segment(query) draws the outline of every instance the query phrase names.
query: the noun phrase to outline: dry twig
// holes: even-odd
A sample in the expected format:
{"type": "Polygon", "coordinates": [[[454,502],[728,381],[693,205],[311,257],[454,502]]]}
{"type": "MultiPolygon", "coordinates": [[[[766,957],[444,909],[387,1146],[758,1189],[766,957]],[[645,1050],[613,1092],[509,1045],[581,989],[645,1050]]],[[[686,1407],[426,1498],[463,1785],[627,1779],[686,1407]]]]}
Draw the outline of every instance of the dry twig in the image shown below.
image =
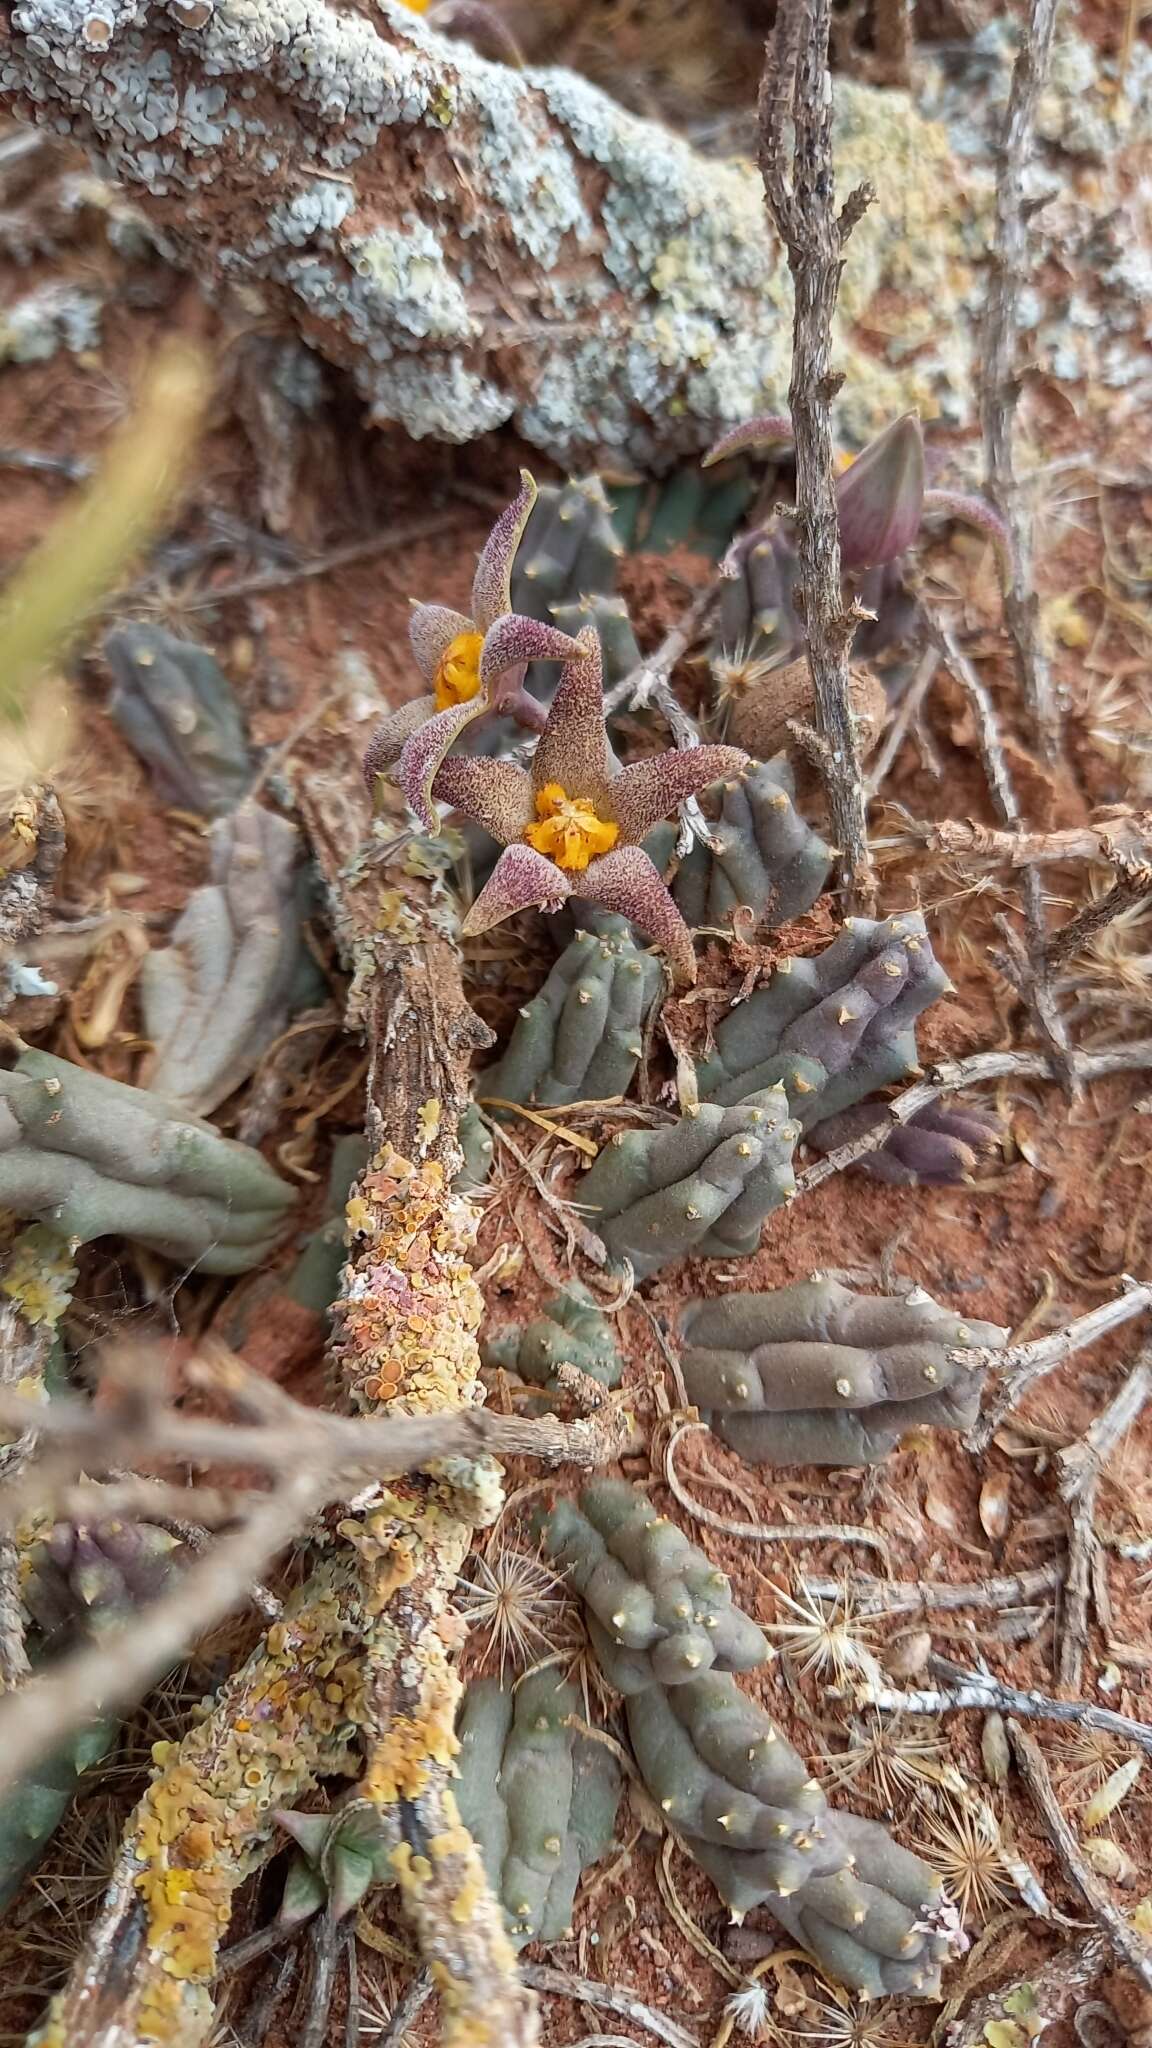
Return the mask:
{"type": "Polygon", "coordinates": [[[1035,113],[1048,68],[1059,0],[1031,0],[1027,19],[1022,25],[1013,71],[996,193],[996,217],[991,276],[984,323],[981,407],[985,452],[985,489],[1008,529],[1011,541],[1012,580],[1005,597],[1005,622],[1016,649],[1025,702],[1037,740],[1050,758],[1058,750],[1059,728],[1048,661],[1039,637],[1039,599],[1033,584],[1032,535],[1021,504],[1013,463],[1013,436],[1020,381],[1017,363],[1018,301],[1027,274],[1028,222],[1034,209],[1025,197],[1024,182],[1032,149],[1035,113]]]}
{"type": "Polygon", "coordinates": [[[1081,1316],[1062,1329],[1025,1344],[979,1354],[987,1365],[997,1367],[1003,1376],[1000,1393],[973,1428],[968,1439],[969,1447],[978,1452],[985,1449],[999,1426],[1031,1386],[1069,1358],[1137,1314],[1145,1313],[1152,1304],[1152,1284],[1127,1280],[1122,1293],[1081,1316]]]}
{"type": "Polygon", "coordinates": [[[849,905],[871,906],[875,885],[867,843],[866,796],[858,760],[850,698],[848,654],[855,621],[843,600],[830,404],[843,379],[831,370],[832,324],[847,240],[875,196],[869,184],[856,187],[836,214],[832,144],[833,96],[827,61],[831,0],[780,0],[758,99],[758,155],[769,211],[786,248],[795,291],[792,372],[789,392],[796,456],[796,524],[807,655],[813,680],[820,770],[827,790],[832,839],[840,850],[838,874],[849,905]],[[787,161],[786,132],[792,126],[791,162],[787,161]]]}
{"type": "Polygon", "coordinates": [[[1061,1810],[1043,1754],[1034,1738],[1012,1717],[1006,1723],[1017,1765],[1033,1799],[1065,1875],[1080,1892],[1122,1963],[1134,1971],[1146,1988],[1152,1991],[1152,1951],[1124,1913],[1114,1904],[1084,1858],[1074,1832],[1061,1810]]]}
{"type": "Polygon", "coordinates": [[[1094,1521],[1097,1487],[1111,1453],[1152,1396],[1152,1347],[1145,1346],[1115,1397],[1082,1437],[1057,1454],[1060,1494],[1070,1509],[1071,1522],[1066,1595],[1059,1652],[1058,1675],[1061,1685],[1072,1691],[1080,1686],[1087,1643],[1089,1602],[1094,1590],[1099,1621],[1107,1634],[1110,1612],[1102,1547],[1094,1521]]]}
{"type": "Polygon", "coordinates": [[[989,1673],[970,1672],[937,1655],[929,1660],[929,1672],[942,1682],[936,1687],[910,1689],[864,1686],[857,1689],[857,1704],[890,1714],[933,1715],[965,1710],[989,1711],[1080,1726],[1110,1734],[1152,1755],[1152,1726],[1090,1702],[1058,1700],[1036,1690],[1027,1691],[1007,1685],[989,1673]]]}
{"type": "Polygon", "coordinates": [[[595,2009],[610,2011],[631,2020],[671,2048],[699,2048],[695,2037],[673,2020],[654,2010],[629,1991],[541,1965],[523,1964],[520,1969],[523,1980],[531,1989],[552,1994],[591,2006],[595,2009]]]}

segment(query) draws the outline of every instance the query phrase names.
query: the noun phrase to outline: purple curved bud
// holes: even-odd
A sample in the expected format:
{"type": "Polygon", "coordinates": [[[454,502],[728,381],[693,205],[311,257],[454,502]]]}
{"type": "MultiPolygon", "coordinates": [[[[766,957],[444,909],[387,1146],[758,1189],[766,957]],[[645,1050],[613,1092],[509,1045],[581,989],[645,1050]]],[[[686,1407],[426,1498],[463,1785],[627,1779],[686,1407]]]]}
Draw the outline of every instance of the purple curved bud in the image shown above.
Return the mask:
{"type": "Polygon", "coordinates": [[[852,570],[881,566],[896,559],[912,545],[920,529],[925,489],[924,444],[918,414],[912,411],[895,421],[868,445],[838,480],[836,488],[842,568],[852,570]]]}
{"type": "Polygon", "coordinates": [[[462,922],[461,931],[464,936],[478,935],[526,908],[537,907],[551,913],[559,910],[572,892],[568,876],[554,863],[523,842],[507,847],[497,861],[491,875],[462,922]]]}
{"type": "Polygon", "coordinates": [[[1015,579],[1015,567],[1011,538],[1007,527],[991,504],[981,498],[944,489],[933,489],[924,493],[923,510],[924,514],[939,513],[977,528],[986,533],[994,545],[1004,588],[1010,588],[1015,579]]]}
{"type": "Polygon", "coordinates": [[[725,433],[712,447],[702,459],[701,467],[709,467],[733,455],[766,448],[792,445],[794,434],[791,419],[783,415],[761,415],[744,422],[725,433]]]}
{"type": "Polygon", "coordinates": [[[537,487],[529,472],[521,470],[521,490],[513,503],[500,514],[479,558],[472,591],[473,617],[481,632],[487,632],[500,616],[511,611],[511,575],[513,562],[529,517],[537,499],[537,487]]]}

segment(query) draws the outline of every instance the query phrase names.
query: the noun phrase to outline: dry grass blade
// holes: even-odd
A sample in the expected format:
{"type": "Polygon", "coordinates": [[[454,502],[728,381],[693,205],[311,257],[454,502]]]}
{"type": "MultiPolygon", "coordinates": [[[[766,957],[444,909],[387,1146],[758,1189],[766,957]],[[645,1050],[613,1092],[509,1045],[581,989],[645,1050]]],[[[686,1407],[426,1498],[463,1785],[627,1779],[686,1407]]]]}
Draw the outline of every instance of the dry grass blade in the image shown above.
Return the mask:
{"type": "Polygon", "coordinates": [[[508,1669],[520,1672],[557,1649],[564,1635],[572,1633],[572,1610],[561,1579],[539,1558],[497,1539],[487,1553],[479,1551],[472,1556],[472,1577],[461,1577],[457,1583],[456,1604],[470,1626],[485,1632],[485,1654],[496,1658],[501,1683],[508,1669]]]}

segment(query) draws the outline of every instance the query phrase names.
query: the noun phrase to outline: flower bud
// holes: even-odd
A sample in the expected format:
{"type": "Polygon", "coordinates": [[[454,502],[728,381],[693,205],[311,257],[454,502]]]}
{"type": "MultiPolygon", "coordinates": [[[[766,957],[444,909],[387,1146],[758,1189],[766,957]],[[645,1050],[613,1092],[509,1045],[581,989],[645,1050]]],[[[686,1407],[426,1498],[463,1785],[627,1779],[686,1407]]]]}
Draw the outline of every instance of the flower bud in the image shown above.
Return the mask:
{"type": "Polygon", "coordinates": [[[877,567],[895,560],[913,543],[921,527],[925,483],[924,448],[918,413],[911,412],[902,416],[866,447],[839,479],[836,488],[842,566],[846,571],[877,567]]]}

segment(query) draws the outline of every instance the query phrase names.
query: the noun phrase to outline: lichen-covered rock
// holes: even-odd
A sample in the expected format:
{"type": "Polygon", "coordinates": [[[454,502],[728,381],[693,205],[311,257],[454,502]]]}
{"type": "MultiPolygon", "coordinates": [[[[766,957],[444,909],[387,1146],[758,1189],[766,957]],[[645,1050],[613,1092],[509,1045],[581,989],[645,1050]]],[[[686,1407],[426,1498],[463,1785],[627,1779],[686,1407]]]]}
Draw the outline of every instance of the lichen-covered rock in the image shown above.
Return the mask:
{"type": "Polygon", "coordinates": [[[517,1372],[524,1381],[554,1392],[558,1389],[557,1368],[570,1365],[610,1389],[620,1386],[623,1364],[611,1321],[600,1311],[588,1290],[574,1280],[563,1293],[546,1303],[542,1315],[525,1326],[513,1326],[489,1338],[482,1347],[483,1363],[517,1372]]]}
{"type": "Polygon", "coordinates": [[[225,675],[208,650],[157,627],[133,623],[113,630],[103,648],[115,682],[107,708],[123,735],[151,771],[162,798],[208,816],[219,816],[237,807],[250,783],[254,771],[239,707],[225,675]]]}
{"type": "MultiPolygon", "coordinates": [[[[857,1166],[872,1176],[893,1185],[962,1185],[972,1178],[980,1154],[995,1151],[1004,1134],[1002,1122],[995,1116],[965,1109],[951,1110],[935,1101],[904,1124],[893,1126],[883,1144],[860,1159],[857,1166]]],[[[807,1134],[814,1148],[823,1155],[866,1135],[885,1114],[873,1104],[858,1104],[814,1126],[807,1134]]]]}
{"type": "Polygon", "coordinates": [[[747,1091],[734,1107],[704,1102],[668,1127],[617,1132],[606,1144],[575,1192],[615,1264],[629,1260],[638,1279],[647,1278],[670,1260],[690,1254],[722,1258],[748,1256],[757,1249],[764,1219],[793,1193],[795,1182],[791,1157],[801,1126],[791,1117],[784,1089],[778,1085],[747,1091]]]}
{"type": "Polygon", "coordinates": [[[821,1787],[767,1713],[720,1672],[672,1687],[653,1686],[627,1699],[628,1735],[646,1786],[735,1915],[763,1905],[833,1978],[867,1998],[908,1991],[934,1995],[950,1943],[934,1924],[944,1903],[940,1879],[922,1862],[893,1842],[885,1827],[830,1808],[821,1787]]]}
{"type": "Polygon", "coordinates": [[[27,1051],[11,1070],[0,1072],[0,1206],[47,1225],[61,1237],[81,1244],[106,1235],[122,1235],[204,1273],[238,1273],[257,1265],[277,1242],[295,1194],[251,1147],[223,1138],[210,1123],[172,1118],[167,1105],[144,1090],[117,1083],[41,1051],[27,1051]]]}
{"type": "Polygon", "coordinates": [[[812,1280],[766,1294],[735,1294],[687,1304],[680,1322],[682,1368],[688,1396],[723,1440],[751,1464],[858,1465],[882,1460],[906,1431],[918,1425],[968,1428],[978,1413],[983,1375],[952,1355],[956,1349],[1000,1345],[1006,1334],[997,1325],[965,1322],[918,1289],[902,1297],[863,1296],[832,1280],[812,1280]]]}
{"type": "MultiPolygon", "coordinates": [[[[694,928],[724,926],[736,909],[751,909],[757,922],[773,929],[808,910],[821,894],[831,867],[831,852],[819,834],[802,819],[794,804],[794,776],[785,756],[755,765],[745,777],[718,785],[703,796],[702,807],[710,823],[710,844],[697,841],[679,865],[671,885],[673,896],[687,924],[694,928]]],[[[669,822],[650,835],[645,848],[662,871],[673,854],[678,828],[669,822]]]]}
{"type": "Polygon", "coordinates": [[[738,1103],[754,1091],[781,1085],[803,1130],[846,1109],[879,1088],[907,1079],[917,1068],[915,1023],[922,1011],[952,987],[935,958],[921,913],[907,912],[879,923],[863,918],[849,918],[837,938],[818,956],[781,960],[766,987],[734,1006],[716,1027],[714,1054],[697,1070],[701,1097],[722,1104],[738,1103]]]}
{"type": "Polygon", "coordinates": [[[142,1079],[150,1090],[177,1111],[197,1116],[209,1114],[250,1076],[291,1015],[311,995],[315,979],[301,929],[303,903],[299,834],[289,821],[253,803],[245,803],[211,828],[211,878],[191,895],[166,944],[147,955],[139,980],[145,1032],[154,1047],[142,1079]]]}
{"type": "Polygon", "coordinates": [[[602,1479],[584,1488],[577,1503],[561,1498],[541,1525],[542,1543],[588,1607],[590,1636],[610,1682],[626,1696],[654,1685],[678,1686],[706,1671],[747,1671],[762,1662],[769,1652],[762,1631],[733,1602],[729,1580],[638,1490],[624,1480],[602,1479]]]}
{"type": "Polygon", "coordinates": [[[609,1751],[565,1724],[582,1710],[578,1691],[550,1669],[530,1674],[508,1691],[495,1680],[480,1680],[467,1688],[458,1722],[459,1756],[456,1796],[461,1818],[478,1845],[489,1882],[503,1907],[511,1940],[517,1949],[534,1940],[554,1943],[569,1932],[575,1894],[582,1872],[610,1847],[621,1786],[619,1769],[609,1751]]]}
{"type": "Polygon", "coordinates": [[[477,1078],[477,1097],[550,1107],[623,1096],[631,1085],[641,1053],[645,1025],[664,983],[658,959],[638,946],[627,926],[619,918],[605,921],[596,933],[580,929],[556,962],[537,996],[521,1009],[502,1060],[477,1078]]]}

